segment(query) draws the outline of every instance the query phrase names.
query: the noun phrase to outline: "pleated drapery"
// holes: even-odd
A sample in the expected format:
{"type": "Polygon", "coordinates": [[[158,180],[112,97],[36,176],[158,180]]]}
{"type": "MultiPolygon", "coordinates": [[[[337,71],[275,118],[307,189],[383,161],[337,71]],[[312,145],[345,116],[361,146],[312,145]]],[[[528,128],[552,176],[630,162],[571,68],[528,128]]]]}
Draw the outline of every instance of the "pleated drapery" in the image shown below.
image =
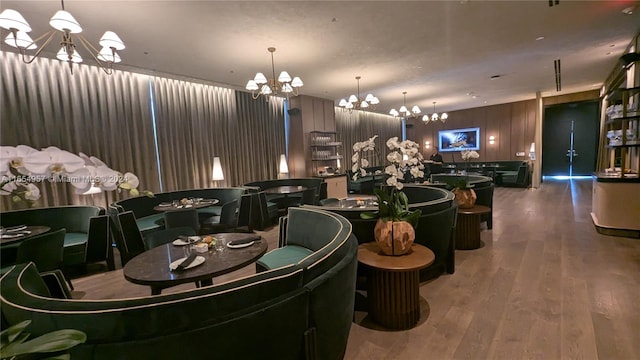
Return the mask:
{"type": "MultiPolygon", "coordinates": [[[[0,51],[1,87],[0,124],[1,128],[0,143],[6,146],[27,145],[37,149],[53,146],[76,154],[80,152],[100,158],[113,169],[122,172],[132,172],[138,176],[141,182],[140,189],[158,190],[153,131],[149,105],[148,76],[115,70],[111,76],[106,76],[98,66],[74,66],[72,75],[67,63],[43,58],[36,59],[32,64],[24,64],[18,55],[0,51]]],[[[39,185],[43,196],[38,202],[39,206],[78,204],[91,204],[102,205],[124,195],[113,192],[106,193],[107,197],[98,195],[76,195],[69,184],[49,184],[45,182],[39,185]]],[[[12,207],[8,196],[1,196],[3,210],[12,207]]]]}
{"type": "Polygon", "coordinates": [[[401,140],[402,128],[401,120],[392,116],[362,111],[356,111],[348,112],[341,108],[335,107],[336,128],[338,141],[342,142],[344,150],[344,164],[341,166],[346,169],[351,169],[351,158],[353,154],[353,144],[367,140],[373,136],[379,135],[375,142],[376,146],[375,152],[364,154],[372,166],[382,165],[386,165],[386,156],[389,151],[386,146],[386,141],[390,138],[396,136],[401,140]]]}
{"type": "MultiPolygon", "coordinates": [[[[26,64],[14,53],[0,52],[1,90],[0,100],[1,132],[0,144],[6,146],[27,145],[37,149],[53,146],[76,154],[80,152],[99,158],[116,171],[135,173],[140,179],[140,189],[154,192],[212,187],[212,166],[214,156],[220,157],[225,178],[218,186],[233,186],[256,180],[275,178],[278,170],[278,156],[285,152],[284,109],[283,98],[274,98],[253,100],[250,94],[206,84],[115,70],[113,75],[107,75],[97,66],[74,65],[73,74],[69,71],[67,63],[38,57],[32,64],[26,64]]],[[[103,206],[128,194],[115,192],[86,196],[74,194],[70,184],[39,184],[42,195],[36,206],[41,207],[75,204],[93,204],[103,206]]],[[[0,196],[1,209],[15,209],[8,196],[0,196]]]]}

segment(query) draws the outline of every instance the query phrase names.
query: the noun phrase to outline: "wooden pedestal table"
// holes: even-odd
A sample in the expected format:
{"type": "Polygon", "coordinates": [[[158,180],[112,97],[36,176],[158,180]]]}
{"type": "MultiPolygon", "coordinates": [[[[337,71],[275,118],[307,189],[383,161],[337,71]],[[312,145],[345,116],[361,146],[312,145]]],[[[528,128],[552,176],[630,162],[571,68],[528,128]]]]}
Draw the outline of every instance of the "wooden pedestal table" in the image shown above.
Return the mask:
{"type": "Polygon", "coordinates": [[[367,297],[369,306],[369,313],[376,322],[390,329],[407,329],[412,327],[420,320],[419,270],[431,265],[435,259],[434,253],[426,247],[413,243],[411,250],[406,254],[399,256],[392,256],[384,255],[374,241],[359,245],[358,252],[358,261],[369,268],[367,297]]]}
{"type": "Polygon", "coordinates": [[[471,208],[465,209],[459,208],[455,233],[455,248],[458,250],[466,250],[481,248],[480,224],[481,220],[481,215],[489,213],[492,210],[488,207],[480,205],[475,205],[471,208]]]}

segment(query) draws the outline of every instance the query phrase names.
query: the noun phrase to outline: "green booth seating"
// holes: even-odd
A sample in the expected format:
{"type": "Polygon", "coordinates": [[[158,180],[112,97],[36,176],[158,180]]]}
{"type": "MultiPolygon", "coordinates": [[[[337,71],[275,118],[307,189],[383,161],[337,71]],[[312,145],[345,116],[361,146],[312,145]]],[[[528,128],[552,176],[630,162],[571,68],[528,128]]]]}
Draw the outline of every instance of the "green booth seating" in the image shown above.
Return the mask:
{"type": "Polygon", "coordinates": [[[530,182],[530,167],[528,161],[516,160],[510,160],[508,161],[464,162],[459,162],[446,164],[451,167],[447,170],[465,170],[470,173],[474,173],[493,178],[495,186],[506,186],[527,187],[530,182]]]}
{"type": "Polygon", "coordinates": [[[381,185],[386,177],[384,173],[384,166],[372,166],[363,168],[367,174],[366,176],[358,176],[354,181],[353,177],[354,173],[350,170],[347,171],[347,182],[348,180],[347,188],[349,193],[362,194],[373,194],[373,189],[377,186],[381,185]]]}
{"type": "Polygon", "coordinates": [[[63,328],[82,330],[87,334],[87,341],[71,349],[72,359],[244,359],[319,359],[338,360],[344,357],[353,315],[357,258],[357,242],[352,235],[350,223],[342,217],[328,212],[300,209],[289,221],[289,237],[305,236],[299,241],[313,243],[317,238],[323,243],[327,237],[333,240],[301,261],[224,283],[170,294],[122,299],[92,301],[52,298],[33,264],[20,264],[12,267],[0,277],[0,308],[4,328],[26,320],[33,321],[27,330],[34,337],[63,328]],[[310,223],[319,224],[322,230],[317,233],[305,233],[310,223]]]}
{"type": "Polygon", "coordinates": [[[113,203],[113,208],[120,212],[127,211],[132,211],[136,217],[136,221],[141,232],[144,234],[164,228],[163,221],[164,213],[153,210],[153,207],[163,202],[170,202],[187,198],[219,199],[219,201],[216,205],[203,208],[197,210],[200,218],[204,219],[220,215],[222,205],[233,200],[237,200],[239,204],[241,197],[247,190],[240,187],[230,187],[228,188],[219,188],[197,189],[183,190],[168,192],[154,194],[154,197],[141,196],[118,201],[113,203]]]}
{"type": "MultiPolygon", "coordinates": [[[[444,189],[419,185],[408,184],[404,186],[402,191],[407,195],[410,209],[421,209],[421,214],[416,231],[415,243],[426,246],[435,253],[435,262],[421,272],[421,279],[437,277],[445,271],[453,274],[455,267],[455,262],[453,238],[453,232],[455,228],[457,209],[457,204],[454,200],[454,194],[444,189]]],[[[353,225],[353,232],[359,243],[374,241],[374,229],[377,219],[361,219],[360,214],[364,211],[372,211],[368,209],[364,210],[356,207],[352,208],[342,208],[338,206],[306,206],[302,208],[320,209],[328,211],[344,216],[353,225]]]]}
{"type": "MultiPolygon", "coordinates": [[[[97,242],[104,242],[105,233],[99,233],[94,235],[90,234],[90,219],[97,216],[105,214],[105,209],[97,206],[60,206],[58,207],[38,208],[10,211],[0,213],[0,224],[5,227],[22,225],[39,226],[49,226],[52,232],[61,229],[66,229],[64,241],[63,264],[68,266],[85,264],[88,244],[93,236],[97,242]]],[[[11,252],[11,246],[2,249],[11,252]]],[[[107,254],[103,254],[105,258],[100,260],[106,260],[107,254]]],[[[91,259],[94,261],[100,259],[91,259]]]]}

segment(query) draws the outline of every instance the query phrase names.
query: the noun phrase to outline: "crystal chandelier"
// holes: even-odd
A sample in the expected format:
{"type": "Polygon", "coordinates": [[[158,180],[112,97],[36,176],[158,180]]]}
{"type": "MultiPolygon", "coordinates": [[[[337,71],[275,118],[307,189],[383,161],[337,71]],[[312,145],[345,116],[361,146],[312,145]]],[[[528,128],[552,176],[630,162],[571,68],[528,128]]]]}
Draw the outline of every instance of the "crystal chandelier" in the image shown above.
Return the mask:
{"type": "Polygon", "coordinates": [[[434,122],[439,120],[443,123],[445,123],[448,118],[448,114],[443,112],[440,116],[437,112],[436,114],[435,106],[436,102],[434,100],[433,105],[433,109],[434,109],[433,113],[430,118],[429,115],[424,115],[422,119],[422,121],[426,124],[430,121],[434,122]]]}
{"type": "Polygon", "coordinates": [[[73,63],[81,63],[83,59],[77,50],[77,46],[74,42],[75,36],[83,46],[91,55],[100,67],[108,74],[112,74],[112,67],[114,63],[118,63],[122,60],[115,50],[123,50],[125,46],[121,39],[113,31],[106,31],[98,43],[103,47],[99,52],[81,33],[82,28],[72,15],[64,9],[64,0],[61,0],[62,9],[55,13],[49,22],[53,29],[34,40],[28,34],[32,29],[28,23],[18,11],[6,9],[0,13],[0,27],[10,31],[9,35],[5,38],[5,43],[20,50],[23,62],[30,64],[37,58],[58,32],[62,32],[61,47],[56,56],[58,60],[69,63],[70,70],[73,74],[73,63]],[[26,51],[38,49],[37,43],[44,39],[43,43],[37,51],[30,58],[26,51]]]}
{"type": "Polygon", "coordinates": [[[286,71],[282,71],[276,81],[274,61],[273,53],[277,50],[273,47],[269,47],[267,50],[271,53],[272,73],[272,78],[268,80],[264,74],[260,72],[256,74],[253,80],[249,80],[246,85],[246,89],[252,91],[252,97],[255,101],[260,95],[270,96],[268,95],[277,95],[281,92],[285,94],[288,98],[290,94],[298,97],[298,88],[303,86],[302,80],[298,77],[291,78],[291,77],[286,71]]]}
{"type": "Polygon", "coordinates": [[[357,81],[357,95],[351,95],[348,99],[341,99],[338,105],[342,107],[346,110],[352,111],[353,110],[364,110],[371,107],[371,110],[375,110],[375,105],[379,104],[379,99],[370,93],[363,99],[360,96],[359,90],[360,92],[359,82],[362,76],[356,76],[355,78],[357,81]]]}
{"type": "Polygon", "coordinates": [[[410,112],[406,106],[406,91],[404,91],[403,94],[404,99],[403,102],[403,106],[401,106],[399,110],[393,109],[389,112],[389,114],[395,117],[408,118],[417,117],[421,112],[420,108],[416,105],[413,106],[410,112]]]}

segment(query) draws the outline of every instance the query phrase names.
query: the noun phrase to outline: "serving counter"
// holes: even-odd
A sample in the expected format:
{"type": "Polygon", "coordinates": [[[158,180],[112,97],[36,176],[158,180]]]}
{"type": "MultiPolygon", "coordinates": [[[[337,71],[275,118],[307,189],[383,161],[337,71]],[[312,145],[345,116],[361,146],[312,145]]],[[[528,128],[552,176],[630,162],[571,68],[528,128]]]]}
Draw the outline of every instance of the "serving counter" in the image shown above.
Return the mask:
{"type": "Polygon", "coordinates": [[[591,217],[598,232],[604,234],[609,235],[640,238],[640,178],[636,175],[634,176],[622,177],[619,174],[611,175],[607,173],[595,173],[593,176],[593,184],[592,207],[591,217]]]}

